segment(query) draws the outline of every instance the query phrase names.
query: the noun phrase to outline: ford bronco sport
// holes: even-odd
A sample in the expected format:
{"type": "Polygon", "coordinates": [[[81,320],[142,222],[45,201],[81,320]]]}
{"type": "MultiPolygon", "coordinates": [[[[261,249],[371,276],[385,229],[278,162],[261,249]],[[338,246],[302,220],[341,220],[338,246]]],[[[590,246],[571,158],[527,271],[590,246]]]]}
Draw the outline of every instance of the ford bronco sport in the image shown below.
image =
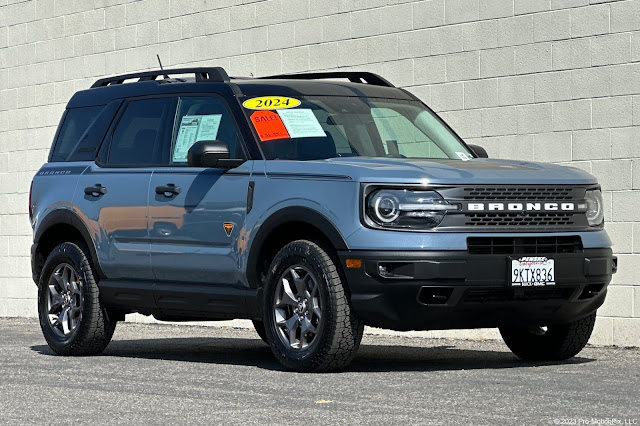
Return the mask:
{"type": "Polygon", "coordinates": [[[136,73],[98,80],[90,89],[77,92],[67,104],[47,161],[33,179],[28,211],[34,232],[32,259],[33,278],[37,285],[40,322],[46,340],[55,353],[66,355],[98,354],[109,344],[117,322],[133,311],[167,321],[250,319],[281,365],[298,372],[344,369],[354,358],[366,325],[397,330],[423,330],[498,327],[507,345],[520,359],[557,361],[574,356],[586,345],[616,264],[604,226],[602,193],[594,176],[578,169],[528,161],[491,160],[481,147],[468,145],[417,97],[374,74],[363,72],[332,72],[231,79],[222,68],[193,68],[136,73]]]}

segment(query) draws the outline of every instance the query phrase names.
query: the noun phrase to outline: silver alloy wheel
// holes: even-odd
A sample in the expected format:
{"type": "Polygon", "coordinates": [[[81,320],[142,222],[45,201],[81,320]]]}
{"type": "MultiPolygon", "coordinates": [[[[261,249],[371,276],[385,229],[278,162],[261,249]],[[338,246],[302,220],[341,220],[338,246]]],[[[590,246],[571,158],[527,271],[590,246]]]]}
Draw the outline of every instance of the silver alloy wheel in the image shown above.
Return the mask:
{"type": "Polygon", "coordinates": [[[311,271],[300,265],[295,265],[288,268],[279,279],[276,290],[274,304],[274,319],[277,333],[281,341],[292,350],[305,350],[317,340],[322,314],[322,302],[317,279],[311,271]]]}
{"type": "Polygon", "coordinates": [[[83,299],[80,287],[80,282],[74,268],[70,265],[66,263],[61,263],[54,271],[51,275],[47,287],[47,313],[50,325],[55,334],[61,337],[66,338],[70,337],[76,329],[81,320],[82,312],[81,308],[83,299]]]}
{"type": "Polygon", "coordinates": [[[542,336],[546,334],[548,330],[548,329],[545,325],[544,327],[536,326],[529,326],[528,329],[529,333],[534,334],[532,335],[542,336]]]}

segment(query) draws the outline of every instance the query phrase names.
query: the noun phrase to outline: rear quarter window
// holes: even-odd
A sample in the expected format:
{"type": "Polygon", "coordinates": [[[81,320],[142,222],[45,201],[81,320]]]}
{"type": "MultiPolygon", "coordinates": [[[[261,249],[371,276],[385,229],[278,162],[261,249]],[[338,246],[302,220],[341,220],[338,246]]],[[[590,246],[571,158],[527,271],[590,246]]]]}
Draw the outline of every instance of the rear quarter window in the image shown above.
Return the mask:
{"type": "Polygon", "coordinates": [[[104,106],[87,107],[68,109],[56,140],[50,159],[51,162],[61,162],[68,161],[69,156],[79,139],[96,118],[104,106]]]}

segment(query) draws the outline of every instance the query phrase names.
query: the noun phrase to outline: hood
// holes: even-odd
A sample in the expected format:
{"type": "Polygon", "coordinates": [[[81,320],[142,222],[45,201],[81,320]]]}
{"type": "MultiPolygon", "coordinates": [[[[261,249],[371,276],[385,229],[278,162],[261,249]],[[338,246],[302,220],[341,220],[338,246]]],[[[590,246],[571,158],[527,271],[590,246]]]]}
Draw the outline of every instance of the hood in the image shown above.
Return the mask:
{"type": "Polygon", "coordinates": [[[347,157],[313,161],[266,161],[265,172],[269,177],[281,177],[298,174],[311,179],[316,175],[321,178],[352,180],[369,183],[388,183],[457,184],[568,184],[576,185],[597,183],[596,178],[580,169],[552,164],[523,161],[476,158],[468,161],[444,159],[432,159],[428,160],[393,158],[347,157]]]}

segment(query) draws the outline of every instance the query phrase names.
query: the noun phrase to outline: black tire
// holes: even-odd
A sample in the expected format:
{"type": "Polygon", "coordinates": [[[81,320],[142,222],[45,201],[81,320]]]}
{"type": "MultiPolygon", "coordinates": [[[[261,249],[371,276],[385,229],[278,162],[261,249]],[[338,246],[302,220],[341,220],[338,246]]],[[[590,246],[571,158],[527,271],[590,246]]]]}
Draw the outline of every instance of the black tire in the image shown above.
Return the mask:
{"type": "Polygon", "coordinates": [[[94,277],[94,271],[88,259],[86,246],[72,243],[63,243],[55,248],[49,255],[44,265],[39,282],[38,300],[40,324],[44,336],[48,344],[54,352],[60,355],[70,355],[74,356],[98,354],[104,350],[112,338],[116,325],[116,321],[110,319],[106,309],[100,298],[99,290],[94,277]],[[49,309],[60,304],[51,302],[55,300],[65,300],[60,309],[69,308],[68,312],[77,311],[68,315],[75,315],[75,326],[70,332],[66,333],[56,309],[49,309]],[[75,272],[74,289],[63,295],[64,291],[60,280],[61,275],[55,273],[67,270],[70,275],[75,272]],[[58,319],[53,318],[57,315],[58,319]]]}
{"type": "Polygon", "coordinates": [[[568,359],[578,354],[586,345],[593,330],[596,318],[595,312],[589,316],[568,324],[550,326],[545,330],[540,327],[504,327],[499,329],[505,343],[514,354],[523,360],[540,361],[555,361],[568,359]]]}
{"type": "Polygon", "coordinates": [[[339,272],[336,257],[332,255],[332,250],[312,241],[299,240],[290,243],[281,249],[274,259],[265,280],[264,303],[264,321],[267,340],[277,360],[287,369],[302,372],[336,371],[346,368],[353,359],[359,347],[363,332],[364,325],[351,306],[345,281],[339,272]],[[298,349],[286,343],[282,326],[276,325],[276,307],[278,283],[282,283],[283,275],[296,268],[301,268],[311,274],[314,287],[318,289],[313,303],[320,303],[321,315],[317,320],[311,343],[305,348],[301,336],[298,349]]]}
{"type": "Polygon", "coordinates": [[[262,320],[252,320],[255,330],[261,339],[261,340],[267,344],[269,344],[267,338],[265,330],[264,323],[262,320]]]}

